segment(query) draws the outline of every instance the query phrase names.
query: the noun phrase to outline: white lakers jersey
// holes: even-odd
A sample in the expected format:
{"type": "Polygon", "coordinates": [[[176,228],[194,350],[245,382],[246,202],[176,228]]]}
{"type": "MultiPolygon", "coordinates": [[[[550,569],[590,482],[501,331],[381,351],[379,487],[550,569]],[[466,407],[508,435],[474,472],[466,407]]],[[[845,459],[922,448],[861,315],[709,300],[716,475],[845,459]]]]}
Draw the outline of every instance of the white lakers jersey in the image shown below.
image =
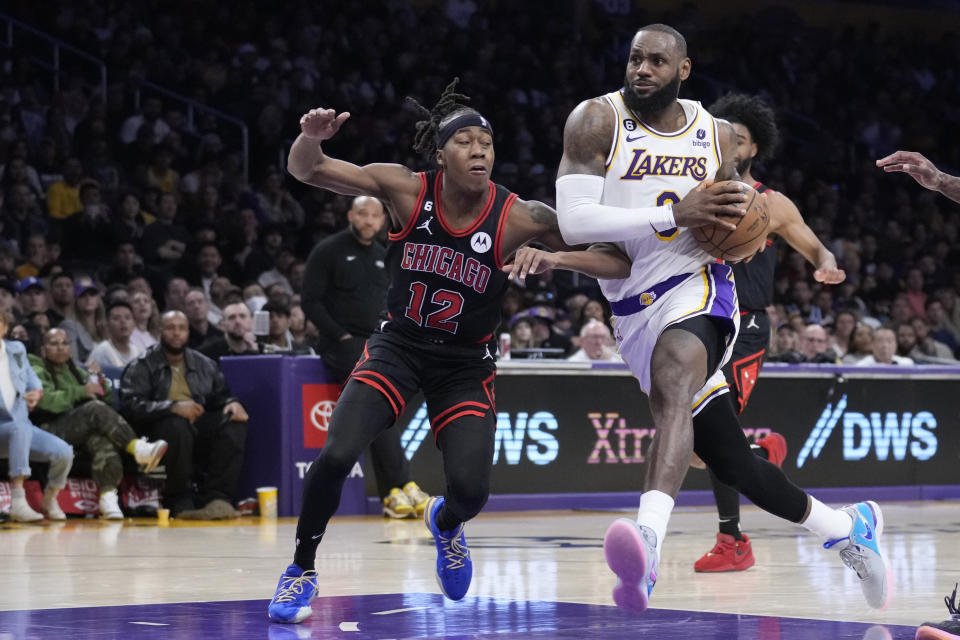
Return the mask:
{"type": "MultiPolygon", "coordinates": [[[[704,180],[714,177],[720,166],[717,125],[714,119],[698,102],[679,100],[686,116],[686,125],[674,133],[662,133],[649,128],[629,109],[619,91],[602,96],[614,109],[616,116],[616,131],[606,163],[606,175],[601,204],[626,208],[640,208],[660,206],[668,202],[677,202],[704,180]]],[[[651,227],[649,235],[617,243],[632,260],[631,276],[621,280],[600,280],[601,289],[608,300],[616,301],[645,292],[654,285],[673,276],[698,271],[700,267],[715,259],[699,248],[687,228],[655,228],[651,227]]]]}

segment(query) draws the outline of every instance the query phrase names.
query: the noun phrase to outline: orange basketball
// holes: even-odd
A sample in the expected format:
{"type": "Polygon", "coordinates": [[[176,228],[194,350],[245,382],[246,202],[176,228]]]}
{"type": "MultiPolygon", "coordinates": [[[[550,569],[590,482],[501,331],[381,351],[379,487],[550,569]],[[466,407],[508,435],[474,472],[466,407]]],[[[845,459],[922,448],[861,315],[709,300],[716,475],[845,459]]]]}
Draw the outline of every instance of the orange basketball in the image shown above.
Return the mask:
{"type": "MultiPolygon", "coordinates": [[[[732,231],[717,225],[707,225],[690,229],[694,238],[702,249],[714,257],[732,263],[739,262],[752,256],[765,244],[770,217],[766,199],[750,186],[744,183],[740,183],[748,193],[748,200],[739,207],[747,212],[737,223],[737,228],[732,231]]],[[[713,190],[730,181],[722,181],[710,186],[707,191],[713,190]]]]}

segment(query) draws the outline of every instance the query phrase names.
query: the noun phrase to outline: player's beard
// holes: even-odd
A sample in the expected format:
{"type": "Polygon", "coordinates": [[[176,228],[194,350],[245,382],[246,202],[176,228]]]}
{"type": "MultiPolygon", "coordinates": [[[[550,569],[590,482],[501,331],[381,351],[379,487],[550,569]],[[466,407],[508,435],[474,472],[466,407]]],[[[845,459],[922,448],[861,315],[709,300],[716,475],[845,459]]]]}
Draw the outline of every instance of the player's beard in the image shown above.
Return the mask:
{"type": "Polygon", "coordinates": [[[640,115],[656,114],[665,110],[677,99],[681,82],[679,69],[673,80],[658,90],[645,97],[641,97],[636,93],[628,79],[625,77],[623,93],[624,101],[629,108],[640,115]]]}
{"type": "Polygon", "coordinates": [[[741,160],[737,163],[737,170],[740,176],[745,175],[750,169],[752,165],[752,158],[748,157],[741,160]]]}

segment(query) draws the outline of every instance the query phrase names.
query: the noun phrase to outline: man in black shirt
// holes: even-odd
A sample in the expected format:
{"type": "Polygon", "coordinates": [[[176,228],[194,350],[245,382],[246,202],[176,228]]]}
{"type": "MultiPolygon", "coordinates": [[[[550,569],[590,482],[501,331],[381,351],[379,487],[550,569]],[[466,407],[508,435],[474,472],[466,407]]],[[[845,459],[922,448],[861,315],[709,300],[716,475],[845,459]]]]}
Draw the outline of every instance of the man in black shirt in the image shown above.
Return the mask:
{"type": "MultiPolygon", "coordinates": [[[[361,196],[354,199],[348,214],[349,227],[320,242],[311,252],[306,265],[301,307],[320,332],[319,351],[326,366],[340,384],[344,382],[361,355],[366,341],[377,327],[385,304],[389,278],[385,265],[386,249],[376,238],[385,221],[383,205],[376,198],[361,196]]],[[[380,495],[384,502],[384,513],[394,518],[405,518],[413,514],[420,518],[429,496],[410,480],[409,464],[404,454],[399,429],[386,429],[371,445],[370,452],[380,495]]]]}

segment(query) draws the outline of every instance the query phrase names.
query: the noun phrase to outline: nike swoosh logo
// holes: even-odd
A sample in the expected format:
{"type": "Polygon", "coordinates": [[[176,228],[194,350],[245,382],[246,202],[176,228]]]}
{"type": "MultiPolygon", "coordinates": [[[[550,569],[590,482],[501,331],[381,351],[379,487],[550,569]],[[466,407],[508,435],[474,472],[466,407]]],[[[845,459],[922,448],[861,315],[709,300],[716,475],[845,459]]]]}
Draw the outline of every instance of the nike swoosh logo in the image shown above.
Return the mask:
{"type": "Polygon", "coordinates": [[[873,534],[872,528],[870,528],[865,521],[863,521],[863,525],[865,530],[862,536],[866,541],[873,541],[873,534]]]}
{"type": "Polygon", "coordinates": [[[318,534],[320,535],[311,536],[311,540],[315,540],[322,537],[323,534],[318,534]]]}
{"type": "Polygon", "coordinates": [[[633,142],[645,137],[647,136],[644,133],[643,135],[639,135],[634,137],[627,135],[626,139],[626,142],[633,142]]]}

